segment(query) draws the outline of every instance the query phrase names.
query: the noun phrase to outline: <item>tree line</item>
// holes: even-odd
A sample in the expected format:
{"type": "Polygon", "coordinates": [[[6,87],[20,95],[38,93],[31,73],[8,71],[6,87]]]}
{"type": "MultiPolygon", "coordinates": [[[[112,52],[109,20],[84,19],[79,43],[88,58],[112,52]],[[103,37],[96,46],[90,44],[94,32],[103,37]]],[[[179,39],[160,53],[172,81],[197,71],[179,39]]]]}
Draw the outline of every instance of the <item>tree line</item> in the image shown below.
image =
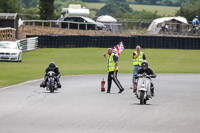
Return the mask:
{"type": "MultiPolygon", "coordinates": [[[[110,15],[117,18],[141,19],[153,19],[158,18],[163,16],[158,15],[158,12],[148,12],[144,10],[142,11],[136,11],[128,6],[130,2],[146,4],[159,4],[159,2],[165,1],[167,2],[172,1],[173,3],[180,2],[181,0],[81,0],[29,0],[0,0],[0,12],[6,12],[4,13],[11,12],[9,13],[17,12],[23,14],[32,14],[31,19],[44,19],[42,20],[54,19],[58,18],[61,14],[61,11],[62,7],[68,7],[69,3],[81,4],[81,5],[86,7],[86,4],[83,2],[101,2],[101,1],[105,2],[105,6],[101,8],[101,9],[97,11],[96,16],[105,15],[105,14],[110,15]]],[[[180,8],[181,9],[177,11],[176,15],[185,17],[190,21],[196,16],[200,16],[200,0],[182,0],[182,2],[180,8]]],[[[26,19],[30,19],[27,15],[26,19]]]]}
{"type": "MultiPolygon", "coordinates": [[[[183,1],[184,0],[125,0],[129,3],[134,4],[140,4],[144,5],[142,4],[149,5],[158,5],[173,6],[180,6],[183,1]]],[[[107,2],[110,0],[81,0],[84,2],[107,2]]]]}

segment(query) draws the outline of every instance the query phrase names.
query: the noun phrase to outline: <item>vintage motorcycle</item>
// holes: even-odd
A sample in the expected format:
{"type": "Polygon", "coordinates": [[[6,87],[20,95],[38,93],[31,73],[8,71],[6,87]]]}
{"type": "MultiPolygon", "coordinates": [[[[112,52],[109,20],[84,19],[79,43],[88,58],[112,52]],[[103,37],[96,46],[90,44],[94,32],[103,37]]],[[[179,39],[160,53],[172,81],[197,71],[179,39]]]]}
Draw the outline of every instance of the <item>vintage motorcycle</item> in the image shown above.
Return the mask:
{"type": "Polygon", "coordinates": [[[157,76],[155,75],[148,75],[145,73],[141,74],[135,75],[135,78],[139,80],[137,80],[137,84],[136,97],[140,100],[140,104],[146,104],[146,101],[153,97],[152,95],[151,88],[151,78],[155,78],[157,76]]]}
{"type": "Polygon", "coordinates": [[[47,74],[47,76],[48,82],[47,80],[46,90],[48,90],[52,93],[56,90],[58,90],[57,83],[55,80],[56,76],[55,78],[55,72],[51,71],[50,70],[47,74]]]}

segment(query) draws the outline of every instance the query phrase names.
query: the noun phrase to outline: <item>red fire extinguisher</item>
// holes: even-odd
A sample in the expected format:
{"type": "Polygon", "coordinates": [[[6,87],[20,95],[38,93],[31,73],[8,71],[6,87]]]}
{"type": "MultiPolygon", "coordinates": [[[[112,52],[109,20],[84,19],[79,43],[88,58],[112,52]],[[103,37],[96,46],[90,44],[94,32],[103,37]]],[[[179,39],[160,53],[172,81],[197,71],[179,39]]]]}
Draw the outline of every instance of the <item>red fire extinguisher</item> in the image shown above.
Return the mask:
{"type": "Polygon", "coordinates": [[[104,77],[101,82],[101,92],[104,92],[105,90],[104,84],[105,85],[104,77]]]}
{"type": "Polygon", "coordinates": [[[136,92],[137,88],[137,84],[135,80],[133,86],[133,92],[136,92]]]}

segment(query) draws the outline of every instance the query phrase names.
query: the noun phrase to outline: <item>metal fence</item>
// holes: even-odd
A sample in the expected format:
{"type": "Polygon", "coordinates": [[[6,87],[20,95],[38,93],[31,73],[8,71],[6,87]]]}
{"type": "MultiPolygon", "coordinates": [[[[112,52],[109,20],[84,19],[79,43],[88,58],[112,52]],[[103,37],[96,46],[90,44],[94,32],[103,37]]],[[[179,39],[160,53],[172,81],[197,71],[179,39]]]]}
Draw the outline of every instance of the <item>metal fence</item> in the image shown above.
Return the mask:
{"type": "MultiPolygon", "coordinates": [[[[144,31],[141,33],[145,34],[149,34],[147,30],[149,26],[151,23],[151,21],[145,20],[140,21],[136,20],[122,20],[117,23],[105,23],[103,24],[107,27],[110,27],[110,29],[106,28],[103,28],[102,31],[107,32],[107,31],[118,32],[135,31],[137,34],[138,32],[139,31],[144,31]],[[114,29],[115,26],[115,30],[110,30],[113,29],[114,29]]],[[[38,26],[47,27],[56,27],[63,28],[63,25],[65,25],[65,28],[69,29],[86,30],[90,30],[89,25],[90,27],[91,23],[83,22],[62,21],[54,20],[24,20],[24,25],[38,26]]],[[[189,24],[173,23],[169,23],[167,29],[163,30],[161,24],[157,27],[159,31],[158,30],[158,34],[164,35],[162,34],[169,35],[181,35],[188,36],[186,35],[193,36],[199,36],[200,34],[200,27],[194,27],[193,25],[189,24]]],[[[96,28],[92,30],[99,30],[96,26],[96,28]]]]}
{"type": "MultiPolygon", "coordinates": [[[[70,29],[85,30],[98,30],[98,26],[96,26],[95,24],[86,22],[78,22],[66,21],[50,20],[24,20],[24,25],[40,26],[45,27],[43,26],[48,27],[54,27],[65,28],[70,29]],[[96,29],[91,29],[89,28],[91,25],[95,25],[95,28],[96,29]],[[85,28],[82,28],[83,27],[85,28]]],[[[112,24],[104,23],[105,26],[116,26],[120,27],[122,24],[112,24]]],[[[106,31],[109,29],[104,28],[102,30],[106,31]]]]}
{"type": "Polygon", "coordinates": [[[192,25],[193,24],[185,24],[181,23],[183,24],[177,23],[169,23],[166,29],[166,26],[164,29],[163,27],[159,25],[158,30],[159,30],[159,34],[174,35],[182,35],[189,36],[187,35],[192,36],[199,36],[200,34],[200,29],[199,29],[200,27],[192,25]]]}
{"type": "MultiPolygon", "coordinates": [[[[176,35],[193,36],[200,36],[200,26],[195,26],[191,24],[177,23],[169,23],[167,27],[168,28],[163,29],[162,26],[162,24],[158,24],[157,28],[158,32],[158,34],[163,35],[176,35]]],[[[124,30],[142,30],[146,29],[146,33],[149,34],[151,33],[147,31],[149,26],[150,26],[151,22],[152,21],[146,20],[139,21],[135,20],[124,20],[122,21],[118,21],[122,24],[121,28],[122,32],[124,30]]]]}
{"type": "Polygon", "coordinates": [[[128,20],[129,19],[125,20],[121,20],[117,21],[123,26],[121,26],[121,30],[135,30],[148,29],[148,28],[151,23],[151,21],[147,20],[130,20],[132,19],[128,20]]]}
{"type": "MultiPolygon", "coordinates": [[[[65,21],[49,20],[24,20],[24,25],[38,26],[47,27],[57,27],[62,28],[62,24],[68,25],[65,27],[68,29],[69,29],[73,28],[69,26],[73,25],[77,25],[77,29],[80,30],[81,25],[85,25],[85,29],[83,30],[88,30],[87,26],[92,24],[91,23],[83,22],[79,22],[65,21]]],[[[147,29],[148,27],[151,23],[152,22],[146,21],[141,21],[133,20],[135,21],[128,20],[124,20],[117,23],[102,23],[107,27],[116,27],[116,26],[118,27],[118,31],[129,30],[147,29]]],[[[108,30],[106,29],[102,29],[106,31],[108,30]]],[[[98,30],[98,28],[95,29],[98,30]]]]}

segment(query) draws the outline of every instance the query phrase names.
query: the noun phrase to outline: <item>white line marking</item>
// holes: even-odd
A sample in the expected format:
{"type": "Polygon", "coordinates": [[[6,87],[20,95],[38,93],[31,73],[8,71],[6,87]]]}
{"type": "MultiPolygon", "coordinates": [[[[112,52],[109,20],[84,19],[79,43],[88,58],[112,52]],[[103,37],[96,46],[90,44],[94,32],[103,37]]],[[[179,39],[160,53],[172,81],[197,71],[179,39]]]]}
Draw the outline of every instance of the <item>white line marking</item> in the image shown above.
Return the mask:
{"type": "MultiPolygon", "coordinates": [[[[18,84],[5,87],[1,88],[0,87],[0,91],[11,88],[23,85],[35,82],[41,80],[45,79],[43,78],[39,79],[33,80],[23,82],[18,84]]],[[[61,77],[74,76],[85,76],[83,75],[65,75],[67,76],[63,76],[61,77]]]]}
{"type": "Polygon", "coordinates": [[[38,79],[34,80],[26,81],[25,82],[14,85],[9,86],[1,88],[0,87],[0,91],[11,88],[23,85],[30,83],[31,83],[44,79],[42,78],[43,79],[38,79]]]}

